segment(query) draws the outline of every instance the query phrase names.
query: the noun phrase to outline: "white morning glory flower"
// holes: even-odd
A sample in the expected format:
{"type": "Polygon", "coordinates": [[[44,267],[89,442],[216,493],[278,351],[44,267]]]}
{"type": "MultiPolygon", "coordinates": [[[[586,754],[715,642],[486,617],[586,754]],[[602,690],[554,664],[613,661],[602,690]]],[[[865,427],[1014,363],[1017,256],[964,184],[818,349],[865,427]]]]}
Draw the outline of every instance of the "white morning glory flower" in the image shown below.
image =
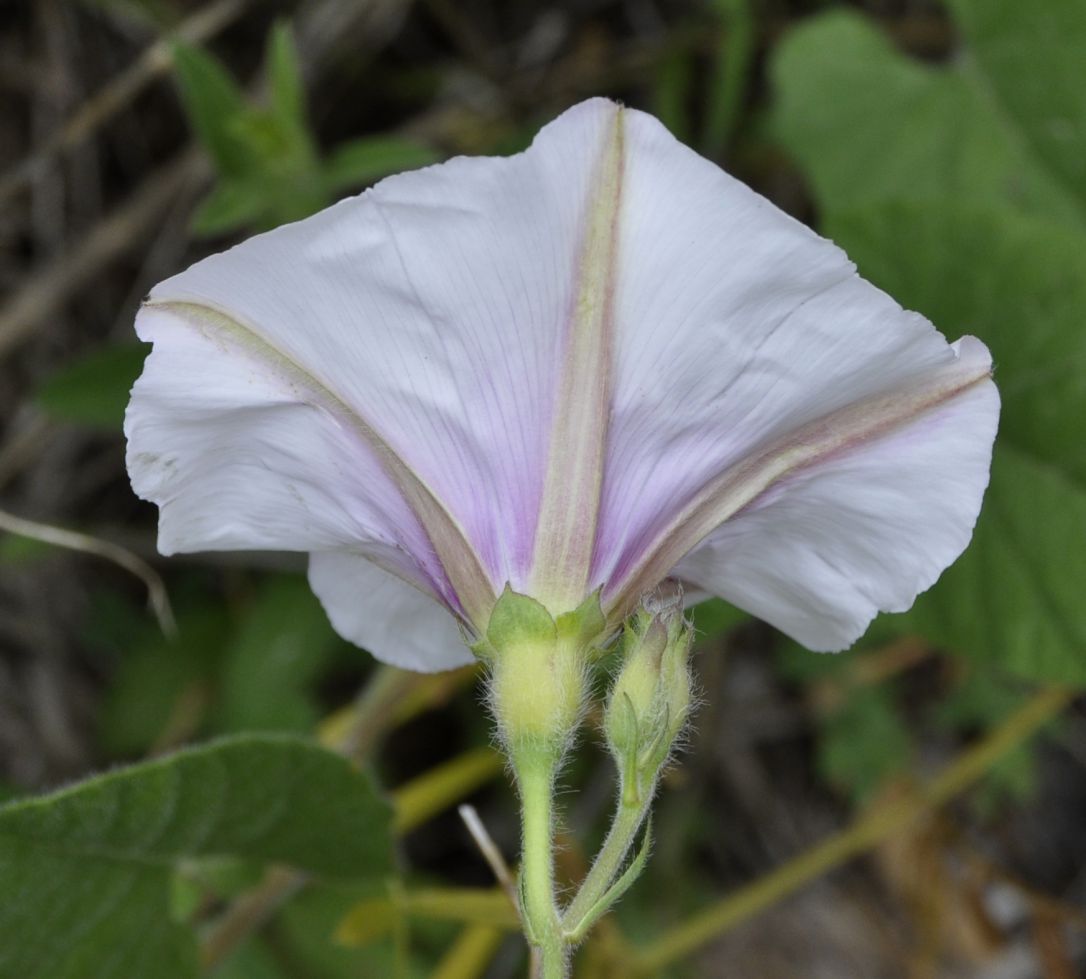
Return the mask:
{"type": "Polygon", "coordinates": [[[367,192],[198,263],[155,287],[137,317],[137,331],[154,346],[127,413],[128,465],[135,490],[161,508],[159,547],[164,552],[267,548],[309,552],[309,578],[338,632],[391,663],[425,671],[470,661],[457,621],[479,634],[506,584],[562,614],[596,591],[615,626],[662,580],[671,576],[756,614],[815,650],[839,649],[855,641],[878,610],[904,610],[968,544],[986,483],[999,408],[988,351],[971,336],[951,344],[926,320],[860,278],[841,251],[672,138],[655,118],[596,98],[572,108],[540,132],[529,150],[509,158],[464,158],[386,179],[367,192]]]}

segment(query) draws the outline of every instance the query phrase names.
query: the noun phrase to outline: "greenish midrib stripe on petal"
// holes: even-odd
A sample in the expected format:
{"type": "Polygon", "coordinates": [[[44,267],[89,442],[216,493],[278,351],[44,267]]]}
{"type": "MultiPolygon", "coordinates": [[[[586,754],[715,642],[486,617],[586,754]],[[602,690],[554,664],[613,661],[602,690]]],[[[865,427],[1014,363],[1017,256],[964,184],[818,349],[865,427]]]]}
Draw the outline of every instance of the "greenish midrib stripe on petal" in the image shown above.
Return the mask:
{"type": "Polygon", "coordinates": [[[553,612],[573,610],[585,597],[593,554],[600,506],[608,422],[614,339],[614,298],[625,158],[624,110],[616,104],[612,123],[608,125],[588,196],[584,236],[577,266],[578,272],[548,452],[548,460],[534,546],[531,580],[533,594],[553,612]]]}
{"type": "Polygon", "coordinates": [[[470,621],[479,629],[485,626],[496,598],[491,584],[463,529],[422,479],[359,412],[310,370],[293,360],[251,326],[208,304],[186,301],[148,300],[147,306],[171,312],[213,341],[232,344],[284,377],[302,401],[322,408],[353,430],[370,446],[422,525],[470,621]]]}
{"type": "Polygon", "coordinates": [[[966,366],[957,361],[931,374],[923,383],[906,390],[900,389],[857,401],[784,435],[753,456],[736,463],[707,484],[658,535],[641,560],[615,588],[604,609],[611,618],[626,614],[639,600],[642,593],[664,578],[679,561],[719,526],[758,499],[778,482],[835,454],[858,446],[868,440],[886,437],[948,403],[979,384],[991,381],[990,364],[966,366]]]}

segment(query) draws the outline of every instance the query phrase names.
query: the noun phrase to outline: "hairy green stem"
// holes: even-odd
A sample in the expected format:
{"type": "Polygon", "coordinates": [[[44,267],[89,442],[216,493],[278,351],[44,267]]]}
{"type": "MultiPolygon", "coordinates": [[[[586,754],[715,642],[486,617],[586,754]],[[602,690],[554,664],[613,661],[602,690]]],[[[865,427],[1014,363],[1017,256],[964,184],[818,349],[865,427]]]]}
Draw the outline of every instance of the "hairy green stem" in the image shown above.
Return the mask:
{"type": "Polygon", "coordinates": [[[643,799],[635,801],[629,800],[620,786],[619,797],[619,806],[604,842],[590,870],[573,900],[562,916],[563,933],[572,934],[578,931],[583,920],[604,896],[620,872],[651,806],[653,792],[646,792],[643,799]]]}
{"type": "Polygon", "coordinates": [[[514,752],[514,764],[520,789],[522,808],[522,860],[520,874],[520,892],[523,917],[529,941],[538,952],[539,966],[536,979],[567,979],[568,949],[562,933],[555,903],[553,839],[553,789],[556,761],[543,752],[518,757],[514,752]]]}

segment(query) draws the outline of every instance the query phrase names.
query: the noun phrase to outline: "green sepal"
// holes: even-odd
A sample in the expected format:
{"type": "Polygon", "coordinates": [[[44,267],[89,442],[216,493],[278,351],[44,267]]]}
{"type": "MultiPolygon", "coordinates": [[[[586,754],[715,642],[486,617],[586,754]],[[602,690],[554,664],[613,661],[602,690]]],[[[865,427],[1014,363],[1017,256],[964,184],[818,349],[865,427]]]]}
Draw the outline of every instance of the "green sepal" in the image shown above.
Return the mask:
{"type": "Polygon", "coordinates": [[[532,924],[531,916],[528,911],[528,904],[525,893],[525,881],[524,874],[520,873],[517,877],[517,909],[522,925],[526,941],[533,946],[538,946],[541,941],[541,933],[532,924]]]}
{"type": "Polygon", "coordinates": [[[502,650],[526,643],[554,643],[557,638],[557,626],[551,615],[543,605],[535,599],[513,591],[508,582],[492,611],[487,627],[486,639],[494,650],[502,650]]]}
{"type": "Polygon", "coordinates": [[[644,772],[657,772],[666,760],[670,752],[672,743],[682,725],[682,721],[673,724],[670,705],[665,704],[662,721],[659,725],[654,738],[647,746],[638,757],[638,768],[644,772]]]}
{"type": "Polygon", "coordinates": [[[620,704],[617,700],[611,708],[609,718],[612,724],[622,724],[623,733],[619,736],[611,738],[621,778],[622,805],[635,806],[641,802],[638,749],[640,730],[636,709],[628,693],[622,692],[620,704]]]}
{"type": "Polygon", "coordinates": [[[490,700],[505,743],[516,754],[526,752],[556,758],[565,750],[579,721],[585,690],[585,653],[580,644],[561,637],[555,621],[543,605],[533,598],[515,592],[507,585],[492,611],[486,630],[485,656],[490,666],[490,700]]]}
{"type": "Polygon", "coordinates": [[[591,594],[574,610],[558,616],[556,623],[558,639],[568,642],[592,654],[598,653],[606,638],[607,621],[602,608],[601,598],[602,586],[591,594]]]}
{"type": "Polygon", "coordinates": [[[675,605],[657,612],[640,609],[625,624],[623,636],[623,665],[611,688],[604,716],[604,731],[622,778],[622,796],[625,804],[638,804],[651,794],[655,781],[686,721],[691,703],[691,685],[688,664],[692,633],[679,607],[675,605]]]}

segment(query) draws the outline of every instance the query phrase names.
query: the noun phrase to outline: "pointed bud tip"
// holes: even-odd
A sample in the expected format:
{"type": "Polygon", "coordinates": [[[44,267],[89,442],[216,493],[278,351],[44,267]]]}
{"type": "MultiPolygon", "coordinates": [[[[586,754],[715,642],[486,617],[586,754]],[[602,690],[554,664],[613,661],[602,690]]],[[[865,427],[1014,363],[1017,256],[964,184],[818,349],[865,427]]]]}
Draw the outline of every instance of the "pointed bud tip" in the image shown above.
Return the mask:
{"type": "Polygon", "coordinates": [[[681,597],[658,601],[651,595],[627,623],[624,634],[623,651],[624,661],[610,692],[605,713],[605,730],[611,750],[625,779],[635,779],[640,789],[651,783],[666,760],[689,715],[692,693],[688,662],[693,632],[682,613],[681,597]]]}

